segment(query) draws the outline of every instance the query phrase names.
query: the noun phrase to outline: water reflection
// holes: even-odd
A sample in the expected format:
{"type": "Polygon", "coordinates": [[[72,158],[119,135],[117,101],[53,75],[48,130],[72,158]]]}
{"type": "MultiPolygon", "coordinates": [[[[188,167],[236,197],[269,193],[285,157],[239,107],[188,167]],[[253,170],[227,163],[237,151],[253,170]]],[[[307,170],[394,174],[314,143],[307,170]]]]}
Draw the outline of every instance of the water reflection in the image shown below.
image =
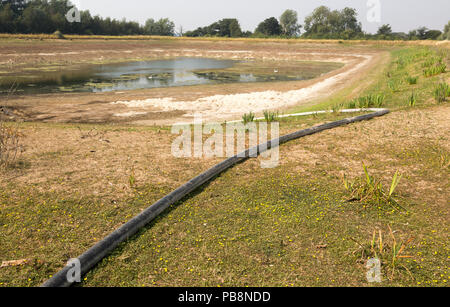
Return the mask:
{"type": "Polygon", "coordinates": [[[176,59],[97,65],[92,65],[73,70],[64,70],[64,67],[49,67],[44,71],[31,69],[26,73],[20,76],[12,76],[0,78],[0,95],[5,95],[14,83],[17,87],[17,93],[34,94],[64,92],[103,92],[178,86],[243,82],[252,82],[285,81],[306,79],[300,76],[266,75],[243,74],[228,72],[210,72],[214,70],[228,68],[233,66],[237,61],[203,58],[176,58],[176,59]]]}

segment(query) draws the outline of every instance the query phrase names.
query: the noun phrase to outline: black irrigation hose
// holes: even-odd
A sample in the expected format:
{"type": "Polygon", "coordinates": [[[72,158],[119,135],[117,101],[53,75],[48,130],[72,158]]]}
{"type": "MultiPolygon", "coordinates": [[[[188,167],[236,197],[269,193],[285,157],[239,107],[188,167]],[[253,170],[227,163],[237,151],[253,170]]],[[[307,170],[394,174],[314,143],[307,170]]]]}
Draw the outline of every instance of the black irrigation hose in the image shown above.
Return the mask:
{"type": "MultiPolygon", "coordinates": [[[[188,182],[158,201],[141,213],[126,223],[81,255],[78,259],[81,265],[81,277],[87,273],[100,261],[109,254],[121,243],[128,239],[149,223],[170,206],[183,198],[201,186],[226,170],[248,158],[251,153],[257,152],[259,154],[272,148],[272,144],[274,144],[274,148],[280,144],[326,130],[356,122],[367,120],[387,114],[390,110],[385,109],[368,114],[345,119],[317,126],[292,133],[270,141],[247,150],[216,165],[188,182]]],[[[46,287],[69,287],[73,283],[68,281],[67,274],[72,267],[66,266],[41,286],[46,287]]]]}

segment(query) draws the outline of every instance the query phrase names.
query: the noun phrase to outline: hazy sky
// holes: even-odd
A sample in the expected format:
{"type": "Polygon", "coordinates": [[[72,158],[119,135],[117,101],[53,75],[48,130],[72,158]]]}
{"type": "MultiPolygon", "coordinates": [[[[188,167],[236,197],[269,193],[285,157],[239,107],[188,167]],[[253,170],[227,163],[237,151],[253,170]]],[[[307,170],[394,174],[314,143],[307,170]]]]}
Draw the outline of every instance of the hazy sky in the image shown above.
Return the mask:
{"type": "Polygon", "coordinates": [[[120,19],[124,18],[144,23],[147,18],[157,19],[167,17],[176,23],[177,27],[183,26],[184,31],[195,29],[200,26],[204,26],[223,18],[238,18],[243,29],[253,31],[259,22],[269,17],[279,17],[285,9],[292,9],[298,12],[299,20],[303,23],[304,18],[320,5],[325,5],[333,9],[341,9],[347,6],[357,9],[364,31],[375,32],[380,25],[387,23],[391,25],[394,32],[405,32],[423,26],[433,29],[442,30],[450,19],[450,0],[333,0],[328,1],[314,0],[214,0],[85,0],[72,0],[82,9],[89,9],[92,15],[98,15],[120,19]],[[368,2],[375,2],[379,1],[381,10],[381,22],[369,22],[367,16],[369,10],[372,5],[368,6],[368,2]]]}

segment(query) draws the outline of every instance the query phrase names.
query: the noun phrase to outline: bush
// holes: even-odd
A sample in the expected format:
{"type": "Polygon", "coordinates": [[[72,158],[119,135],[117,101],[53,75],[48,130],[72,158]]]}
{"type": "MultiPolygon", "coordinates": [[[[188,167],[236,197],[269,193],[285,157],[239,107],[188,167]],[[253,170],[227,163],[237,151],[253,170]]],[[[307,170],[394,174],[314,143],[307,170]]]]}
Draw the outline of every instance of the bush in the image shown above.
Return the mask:
{"type": "Polygon", "coordinates": [[[59,31],[55,31],[53,35],[58,39],[65,39],[64,35],[59,31]]]}

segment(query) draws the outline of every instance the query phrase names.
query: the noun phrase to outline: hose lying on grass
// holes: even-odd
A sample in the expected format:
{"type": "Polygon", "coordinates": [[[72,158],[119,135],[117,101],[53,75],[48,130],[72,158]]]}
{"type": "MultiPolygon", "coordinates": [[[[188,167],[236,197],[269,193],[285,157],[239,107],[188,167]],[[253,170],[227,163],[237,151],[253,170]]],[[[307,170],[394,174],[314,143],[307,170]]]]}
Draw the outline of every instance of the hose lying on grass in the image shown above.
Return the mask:
{"type": "MultiPolygon", "coordinates": [[[[121,243],[125,241],[135,234],[154,219],[171,205],[179,201],[204,184],[233,166],[247,159],[252,152],[257,152],[258,155],[272,148],[272,143],[274,148],[286,142],[323,131],[341,126],[382,116],[390,112],[386,109],[356,109],[354,110],[346,110],[340,111],[346,113],[371,111],[372,113],[358,116],[316,126],[289,134],[249,149],[244,152],[227,159],[194,178],[177,189],[164,197],[120,227],[77,258],[80,262],[81,275],[85,275],[100,261],[110,253],[121,243]]],[[[44,287],[67,287],[73,285],[66,276],[73,267],[68,265],[43,284],[44,287]]],[[[316,112],[312,112],[289,115],[285,115],[282,117],[308,115],[326,113],[331,111],[320,111],[316,112]]]]}

